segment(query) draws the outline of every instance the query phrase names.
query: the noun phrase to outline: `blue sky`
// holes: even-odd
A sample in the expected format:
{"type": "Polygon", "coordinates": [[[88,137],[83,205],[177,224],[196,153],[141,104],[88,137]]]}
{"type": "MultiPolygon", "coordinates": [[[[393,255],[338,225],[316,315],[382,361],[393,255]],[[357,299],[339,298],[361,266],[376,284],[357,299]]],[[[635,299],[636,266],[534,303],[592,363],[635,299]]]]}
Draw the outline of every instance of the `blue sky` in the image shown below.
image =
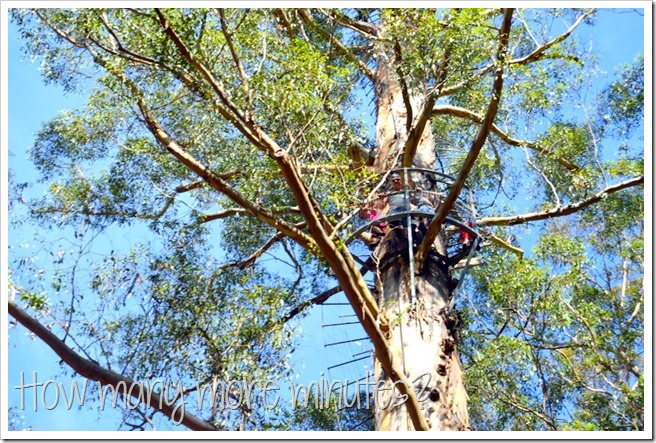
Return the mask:
{"type": "MultiPolygon", "coordinates": [[[[82,96],[64,94],[59,87],[44,85],[38,71],[38,65],[25,60],[20,50],[14,25],[3,28],[3,39],[8,43],[8,50],[3,52],[3,77],[8,79],[8,112],[3,122],[8,137],[9,165],[20,176],[19,181],[26,181],[36,173],[27,158],[27,150],[34,141],[34,135],[43,123],[56,116],[59,111],[80,106],[84,101],[82,96]]],[[[8,395],[8,406],[20,406],[20,392],[13,387],[20,382],[20,373],[24,372],[26,380],[31,380],[33,371],[38,371],[39,381],[44,382],[50,379],[69,384],[72,378],[60,377],[61,371],[59,360],[53,352],[39,341],[28,338],[23,327],[8,329],[7,365],[3,367],[6,376],[3,395],[8,395]]],[[[600,54],[600,65],[611,73],[617,63],[631,61],[636,54],[643,53],[644,32],[641,17],[635,11],[618,14],[601,14],[596,27],[591,29],[595,34],[595,46],[590,49],[600,54]]],[[[309,320],[303,322],[304,335],[300,339],[295,358],[299,363],[299,370],[303,372],[301,381],[318,380],[329,365],[339,363],[338,356],[325,351],[324,344],[337,340],[339,336],[354,338],[365,334],[345,328],[338,331],[324,332],[320,325],[327,321],[327,308],[315,307],[309,320]]],[[[115,430],[121,417],[118,412],[99,413],[95,408],[70,411],[63,407],[58,407],[51,411],[44,411],[40,404],[36,413],[31,409],[33,403],[30,397],[26,409],[19,413],[25,416],[24,423],[45,430],[115,430]]],[[[358,372],[363,374],[364,363],[354,371],[352,367],[343,371],[331,371],[331,376],[342,378],[358,372]]],[[[11,232],[9,242],[14,245],[21,240],[19,232],[11,232]]]]}

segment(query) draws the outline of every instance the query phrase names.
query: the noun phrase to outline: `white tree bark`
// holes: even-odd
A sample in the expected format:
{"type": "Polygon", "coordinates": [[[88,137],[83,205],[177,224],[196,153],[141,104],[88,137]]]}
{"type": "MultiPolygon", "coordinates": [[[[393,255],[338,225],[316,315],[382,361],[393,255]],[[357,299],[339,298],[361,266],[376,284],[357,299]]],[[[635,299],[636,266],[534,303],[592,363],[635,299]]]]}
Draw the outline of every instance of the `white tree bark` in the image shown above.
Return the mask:
{"type": "MultiPolygon", "coordinates": [[[[387,234],[374,254],[374,260],[377,264],[376,283],[381,313],[389,320],[393,359],[401,365],[408,380],[412,382],[431,430],[468,430],[467,396],[464,385],[462,370],[456,346],[457,318],[448,310],[451,282],[447,267],[431,256],[421,275],[414,275],[415,288],[414,295],[411,287],[412,275],[408,253],[407,229],[399,226],[387,234]]],[[[412,104],[412,115],[416,116],[424,98],[408,93],[404,101],[402,88],[396,79],[392,60],[380,60],[386,55],[379,55],[377,94],[377,150],[373,168],[380,174],[399,166],[403,148],[408,135],[406,102],[412,104]]],[[[398,391],[380,389],[377,393],[375,412],[376,430],[415,430],[398,391]]],[[[434,169],[435,152],[431,128],[428,124],[420,139],[413,166],[434,169]]],[[[374,364],[376,378],[382,387],[391,387],[391,381],[376,358],[374,364]]],[[[442,240],[439,235],[434,246],[443,251],[442,240]]]]}

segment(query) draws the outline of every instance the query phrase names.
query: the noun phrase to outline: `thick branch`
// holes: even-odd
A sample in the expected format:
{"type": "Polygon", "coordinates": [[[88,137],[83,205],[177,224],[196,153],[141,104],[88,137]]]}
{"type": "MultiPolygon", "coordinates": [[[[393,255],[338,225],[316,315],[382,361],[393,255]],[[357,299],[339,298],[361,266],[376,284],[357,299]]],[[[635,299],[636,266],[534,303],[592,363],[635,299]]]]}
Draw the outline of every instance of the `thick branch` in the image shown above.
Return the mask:
{"type": "Polygon", "coordinates": [[[434,106],[438,94],[429,94],[424,103],[414,124],[410,130],[409,130],[403,152],[402,165],[405,168],[411,167],[426,125],[430,119],[431,112],[434,106]]]}
{"type": "Polygon", "coordinates": [[[493,235],[489,235],[487,238],[493,243],[516,254],[522,259],[524,251],[520,248],[514,246],[508,242],[498,237],[493,235]]]}
{"type": "Polygon", "coordinates": [[[420,272],[427,257],[433,242],[439,233],[442,225],[458,198],[468,176],[486,140],[497,112],[503,86],[503,76],[513,9],[508,7],[504,12],[503,22],[499,34],[499,46],[497,52],[497,68],[490,103],[476,138],[473,143],[456,180],[451,187],[450,191],[436,213],[415,256],[417,268],[420,272]]]}
{"type": "MultiPolygon", "coordinates": [[[[345,294],[375,347],[379,361],[399,390],[408,396],[406,404],[416,430],[429,430],[418,399],[399,362],[394,361],[388,340],[389,334],[389,323],[379,312],[378,307],[348,250],[342,245],[337,245],[327,233],[333,230],[330,222],[309,193],[301,177],[294,160],[238,108],[232,102],[221,84],[207,68],[190,51],[160,9],[156,11],[162,29],[175,45],[182,56],[205,80],[219,102],[215,104],[217,111],[259,149],[263,151],[277,162],[284,178],[294,196],[307,225],[309,236],[295,227],[275,217],[268,211],[246,199],[208,168],[199,162],[179,145],[162,127],[149,107],[143,92],[118,67],[109,65],[96,57],[95,61],[114,75],[132,90],[147,127],[155,137],[178,161],[232,201],[291,238],[305,249],[325,259],[333,271],[345,294]]],[[[355,57],[361,68],[371,75],[371,70],[361,61],[355,57]]],[[[333,44],[344,49],[342,44],[328,37],[333,44]]],[[[302,11],[310,19],[306,11],[302,11]]]]}
{"type": "Polygon", "coordinates": [[[412,104],[410,98],[410,94],[408,86],[401,68],[402,56],[401,47],[397,39],[394,45],[394,49],[396,69],[397,74],[399,79],[399,83],[401,90],[403,101],[406,108],[406,130],[409,132],[412,126],[413,116],[413,109],[412,104]]]}
{"type": "MultiPolygon", "coordinates": [[[[372,336],[372,340],[388,350],[380,325],[377,307],[364,281],[358,271],[348,251],[340,251],[325,231],[330,228],[330,223],[310,196],[292,159],[272,140],[251,122],[244,121],[242,112],[232,109],[237,117],[230,121],[258,147],[268,153],[278,164],[284,177],[296,199],[301,213],[306,221],[311,238],[283,222],[265,213],[248,201],[238,201],[234,199],[241,196],[232,191],[232,195],[227,195],[240,206],[254,213],[261,219],[292,238],[307,250],[317,253],[318,251],[309,245],[315,242],[320,252],[326,259],[335,273],[356,312],[363,311],[362,325],[372,336]]],[[[196,170],[199,175],[207,180],[209,184],[226,193],[226,184],[212,175],[210,171],[199,165],[170,138],[157,123],[142,99],[140,104],[150,128],[158,139],[186,166],[196,170]]],[[[185,58],[202,73],[215,91],[225,101],[227,97],[221,87],[208,70],[197,61],[173,29],[162,13],[158,11],[165,32],[170,36],[185,58]]],[[[386,360],[391,363],[391,356],[386,360]]]]}
{"type": "MultiPolygon", "coordinates": [[[[543,154],[554,157],[556,161],[571,171],[575,172],[580,170],[580,168],[566,159],[559,157],[555,157],[554,152],[549,149],[532,142],[516,139],[511,137],[503,131],[497,125],[492,124],[490,128],[492,132],[509,145],[529,148],[543,154]]],[[[465,118],[476,123],[483,123],[484,117],[465,108],[448,105],[438,105],[433,108],[432,115],[450,115],[465,118]]]]}
{"type": "Polygon", "coordinates": [[[142,394],[140,384],[126,377],[100,366],[96,363],[84,358],[69,347],[53,333],[9,299],[8,304],[8,313],[43,341],[47,345],[67,364],[80,375],[88,379],[99,382],[103,385],[113,386],[118,391],[118,385],[122,382],[127,385],[127,392],[137,399],[149,399],[149,406],[177,421],[180,413],[184,411],[181,423],[189,429],[203,431],[215,431],[220,430],[209,423],[179,408],[176,409],[175,403],[171,404],[163,399],[156,392],[142,394]]]}
{"type": "Polygon", "coordinates": [[[644,176],[640,176],[608,187],[596,194],[591,198],[574,203],[544,211],[530,213],[508,217],[489,217],[483,218],[477,221],[479,226],[507,226],[569,215],[582,210],[598,202],[608,195],[627,188],[644,184],[644,176]]]}
{"type": "Polygon", "coordinates": [[[242,208],[230,208],[225,210],[210,214],[203,214],[198,217],[198,223],[205,223],[217,220],[231,217],[237,215],[251,215],[246,209],[242,208]]]}
{"type": "MultiPolygon", "coordinates": [[[[263,151],[277,162],[285,179],[297,201],[301,212],[307,223],[311,233],[315,237],[314,226],[321,230],[329,228],[330,222],[318,208],[317,204],[310,197],[307,189],[300,176],[294,163],[287,153],[251,120],[247,118],[244,114],[229,98],[221,83],[216,79],[209,69],[198,60],[173,28],[161,10],[156,9],[162,28],[175,44],[181,54],[205,79],[215,93],[224,104],[226,108],[220,108],[219,112],[226,118],[246,137],[259,149],[263,151]]],[[[307,249],[308,242],[304,240],[302,246],[307,249]]],[[[298,237],[289,236],[298,241],[298,237]]]]}
{"type": "MultiPolygon", "coordinates": [[[[238,129],[258,147],[263,150],[276,161],[298,204],[301,213],[306,221],[311,237],[264,212],[237,194],[208,170],[194,160],[173,141],[161,128],[147,108],[143,96],[140,101],[140,106],[150,129],[160,141],[171,152],[186,166],[195,171],[211,185],[227,195],[240,206],[254,213],[262,220],[289,236],[307,250],[322,255],[327,261],[341,284],[346,295],[356,312],[362,313],[361,322],[374,343],[379,346],[382,356],[381,361],[385,362],[390,374],[398,374],[403,389],[409,387],[398,365],[392,363],[389,347],[381,328],[386,329],[386,323],[380,318],[377,306],[348,251],[338,247],[329,237],[330,223],[310,196],[292,159],[272,140],[253,123],[245,121],[243,115],[228,99],[226,93],[207,68],[200,63],[188,49],[161,11],[157,10],[163,30],[169,35],[181,53],[205,78],[212,88],[226,105],[232,115],[226,116],[238,129]],[[318,249],[311,246],[315,241],[318,249]]],[[[413,392],[409,392],[411,405],[414,406],[418,429],[426,428],[425,420],[421,421],[419,404],[413,392]]],[[[305,17],[311,19],[305,12],[305,17]]]]}

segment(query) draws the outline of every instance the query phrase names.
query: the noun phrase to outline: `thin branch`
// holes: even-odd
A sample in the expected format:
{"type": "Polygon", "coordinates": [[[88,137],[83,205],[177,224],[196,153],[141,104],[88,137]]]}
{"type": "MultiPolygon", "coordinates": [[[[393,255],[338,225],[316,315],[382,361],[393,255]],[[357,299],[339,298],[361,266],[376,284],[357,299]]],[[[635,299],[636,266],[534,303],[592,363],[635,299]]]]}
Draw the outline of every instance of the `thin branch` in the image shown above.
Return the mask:
{"type": "Polygon", "coordinates": [[[273,15],[277,18],[290,39],[292,40],[296,37],[293,30],[293,27],[286,14],[285,9],[273,9],[273,15]]]}
{"type": "Polygon", "coordinates": [[[374,25],[370,23],[353,19],[342,13],[342,14],[339,18],[322,8],[317,8],[317,11],[333,21],[337,24],[343,26],[356,32],[368,39],[377,40],[378,34],[378,28],[374,25]]]}
{"type": "Polygon", "coordinates": [[[450,191],[441,205],[429,226],[422,242],[415,256],[416,268],[421,272],[430,250],[433,242],[439,233],[444,221],[454,205],[475,162],[486,140],[497,112],[503,86],[503,77],[506,54],[512,18],[513,8],[506,8],[504,12],[503,22],[499,32],[499,45],[497,51],[497,66],[492,93],[486,114],[478,133],[463,164],[458,177],[451,187],[450,191]]]}
{"type": "MultiPolygon", "coordinates": [[[[554,45],[566,39],[585,18],[597,10],[595,9],[590,9],[583,14],[569,29],[559,36],[537,48],[530,54],[525,57],[508,61],[508,65],[516,64],[521,65],[540,60],[545,57],[545,52],[554,45]]],[[[481,69],[475,76],[444,89],[441,94],[444,96],[454,94],[476,78],[481,78],[485,75],[493,70],[494,66],[495,65],[491,64],[481,69]]]]}
{"type": "Polygon", "coordinates": [[[330,95],[330,91],[328,88],[323,94],[321,99],[322,107],[317,107],[317,109],[314,113],[301,128],[300,128],[295,136],[289,136],[289,143],[286,148],[286,152],[292,152],[292,150],[296,144],[305,134],[307,129],[312,125],[319,115],[322,108],[324,108],[330,95]]]}
{"type": "Polygon", "coordinates": [[[557,430],[557,427],[550,418],[543,414],[533,409],[518,403],[514,400],[514,396],[511,398],[506,398],[500,397],[499,399],[500,401],[516,408],[524,412],[530,413],[530,414],[534,415],[541,420],[550,428],[553,430],[557,430]]]}
{"type": "Polygon", "coordinates": [[[279,232],[273,236],[262,246],[257,250],[248,258],[237,265],[242,270],[253,264],[256,260],[276,243],[285,237],[281,232],[279,232]]]}
{"type": "Polygon", "coordinates": [[[178,49],[181,54],[203,77],[219,99],[224,105],[219,109],[220,113],[257,146],[261,148],[263,147],[262,141],[247,123],[253,123],[230,99],[222,84],[220,82],[204,64],[199,61],[183,41],[164,14],[161,9],[156,8],[155,11],[157,13],[160,25],[164,31],[178,49]]]}
{"type": "Polygon", "coordinates": [[[288,297],[292,298],[296,290],[300,284],[302,280],[304,272],[303,273],[303,268],[296,257],[292,249],[288,247],[287,243],[284,238],[281,241],[284,250],[292,262],[297,273],[297,277],[288,292],[288,297]]]}
{"type": "Polygon", "coordinates": [[[581,24],[583,20],[596,11],[596,8],[589,9],[577,19],[574,24],[569,27],[564,33],[539,47],[531,53],[522,58],[509,60],[509,64],[517,64],[521,65],[538,60],[544,57],[546,51],[550,48],[568,38],[575,29],[581,24]]]}
{"type": "MultiPolygon", "coordinates": [[[[503,131],[496,125],[492,123],[491,131],[507,144],[519,147],[525,147],[546,155],[554,157],[556,161],[571,171],[575,172],[581,169],[569,161],[560,157],[555,157],[555,153],[549,149],[532,142],[513,138],[503,131]]],[[[433,108],[432,115],[448,115],[460,117],[468,119],[476,123],[482,123],[484,117],[464,108],[448,105],[438,105],[433,108]]]]}
{"type": "Polygon", "coordinates": [[[306,9],[301,9],[297,11],[302,20],[312,27],[333,45],[352,62],[356,65],[359,69],[370,81],[374,82],[374,72],[361,60],[340,42],[335,36],[323,29],[318,25],[316,23],[306,9]]]}
{"type": "MultiPolygon", "coordinates": [[[[236,267],[242,270],[250,266],[262,255],[269,249],[279,241],[285,237],[284,233],[278,232],[274,235],[263,245],[254,252],[246,259],[240,262],[228,263],[220,266],[219,270],[236,267]]],[[[305,223],[300,223],[295,226],[299,229],[303,229],[305,227],[305,223]]]]}
{"type": "MultiPolygon", "coordinates": [[[[365,146],[352,140],[352,145],[348,147],[348,153],[353,163],[353,168],[358,168],[365,164],[369,163],[372,159],[368,157],[363,157],[362,153],[368,150],[365,146]]],[[[322,102],[324,111],[337,121],[337,122],[343,129],[351,130],[351,128],[344,118],[344,116],[337,110],[333,107],[329,101],[322,102]]],[[[331,168],[336,169],[342,168],[345,166],[334,165],[330,166],[322,166],[322,168],[327,169],[331,168]]],[[[314,168],[311,165],[310,168],[314,168]]],[[[350,169],[347,165],[346,167],[350,169]]]]}
{"type": "Polygon", "coordinates": [[[478,226],[508,226],[569,215],[582,210],[600,201],[608,195],[630,187],[637,186],[644,184],[644,176],[640,176],[608,187],[589,198],[578,202],[544,211],[530,213],[508,217],[489,217],[483,218],[477,221],[478,226]]]}
{"type": "Polygon", "coordinates": [[[352,171],[353,169],[351,165],[331,164],[307,164],[305,165],[300,165],[300,169],[303,174],[307,174],[314,173],[317,171],[321,171],[330,172],[330,171],[337,172],[352,171]]]}
{"type": "MultiPolygon", "coordinates": [[[[27,203],[25,203],[33,214],[46,214],[55,213],[64,214],[85,215],[95,217],[113,217],[134,218],[144,220],[158,220],[166,213],[173,203],[177,195],[188,192],[192,190],[200,188],[206,184],[204,180],[199,180],[185,185],[181,185],[175,188],[173,194],[168,195],[164,205],[157,213],[141,213],[134,211],[89,211],[76,209],[55,207],[53,206],[34,208],[27,203]]],[[[222,174],[219,176],[230,176],[230,174],[222,174]]]]}
{"type": "Polygon", "coordinates": [[[526,158],[527,164],[536,171],[540,175],[550,188],[553,194],[555,199],[556,207],[560,207],[561,205],[560,198],[557,191],[556,187],[549,178],[546,173],[539,168],[531,159],[528,151],[524,146],[524,150],[526,158]]]}
{"type": "Polygon", "coordinates": [[[125,383],[128,387],[127,392],[137,399],[149,398],[149,406],[164,414],[168,417],[176,420],[183,413],[181,424],[193,430],[212,431],[220,430],[209,423],[191,414],[161,398],[159,394],[153,392],[143,396],[140,385],[129,378],[104,368],[92,361],[84,358],[69,347],[47,328],[19,307],[12,301],[8,301],[8,313],[38,337],[48,346],[68,365],[81,376],[93,381],[97,381],[102,385],[109,385],[119,390],[118,383],[125,383]]]}
{"type": "Polygon", "coordinates": [[[114,40],[119,51],[116,51],[106,47],[99,42],[89,37],[98,47],[108,52],[121,57],[141,64],[145,64],[151,66],[159,65],[160,63],[156,60],[134,52],[125,47],[125,46],[119,38],[115,31],[110,25],[107,19],[106,13],[103,11],[99,16],[104,26],[114,40]]]}
{"type": "MultiPolygon", "coordinates": [[[[205,223],[220,219],[228,218],[237,215],[246,215],[250,216],[254,215],[247,210],[243,208],[230,208],[215,213],[209,214],[204,214],[198,217],[199,223],[205,223]]],[[[270,209],[271,213],[276,215],[283,214],[293,213],[300,214],[300,211],[298,207],[281,207],[283,208],[270,209]]]]}
{"type": "Polygon", "coordinates": [[[640,313],[641,311],[641,301],[638,301],[636,304],[634,309],[632,313],[626,323],[624,329],[630,325],[640,313]]]}
{"type": "Polygon", "coordinates": [[[240,58],[236,50],[232,39],[232,35],[229,31],[225,18],[224,9],[220,8],[219,7],[218,12],[220,20],[222,33],[226,39],[233,60],[237,68],[246,100],[247,112],[247,117],[251,122],[254,116],[254,112],[248,78],[240,58]]]}
{"type": "Polygon", "coordinates": [[[192,190],[198,189],[202,187],[206,184],[203,180],[196,180],[194,182],[176,187],[174,191],[177,193],[183,193],[188,192],[192,190]]]}

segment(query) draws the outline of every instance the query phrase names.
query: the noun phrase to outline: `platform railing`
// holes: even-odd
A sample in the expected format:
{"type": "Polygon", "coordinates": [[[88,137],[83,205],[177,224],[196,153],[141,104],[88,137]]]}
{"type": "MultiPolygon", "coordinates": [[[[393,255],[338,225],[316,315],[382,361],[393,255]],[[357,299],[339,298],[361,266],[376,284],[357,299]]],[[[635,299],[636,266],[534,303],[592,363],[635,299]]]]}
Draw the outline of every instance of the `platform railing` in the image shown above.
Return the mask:
{"type": "MultiPolygon", "coordinates": [[[[408,238],[413,239],[412,226],[427,225],[432,220],[455,180],[454,178],[439,172],[423,168],[400,168],[388,172],[388,183],[381,187],[380,191],[368,201],[362,202],[362,209],[354,216],[344,232],[347,245],[356,241],[365,241],[363,234],[368,232],[374,234],[395,222],[403,221],[403,227],[408,228],[408,238]],[[393,190],[389,178],[397,174],[402,178],[402,189],[393,190]]],[[[444,226],[447,256],[455,255],[462,251],[462,243],[473,243],[480,236],[475,224],[476,214],[470,189],[466,186],[445,219],[444,226]]],[[[409,248],[413,248],[413,241],[408,241],[409,248]]],[[[414,250],[408,252],[414,255],[414,250]]]]}

